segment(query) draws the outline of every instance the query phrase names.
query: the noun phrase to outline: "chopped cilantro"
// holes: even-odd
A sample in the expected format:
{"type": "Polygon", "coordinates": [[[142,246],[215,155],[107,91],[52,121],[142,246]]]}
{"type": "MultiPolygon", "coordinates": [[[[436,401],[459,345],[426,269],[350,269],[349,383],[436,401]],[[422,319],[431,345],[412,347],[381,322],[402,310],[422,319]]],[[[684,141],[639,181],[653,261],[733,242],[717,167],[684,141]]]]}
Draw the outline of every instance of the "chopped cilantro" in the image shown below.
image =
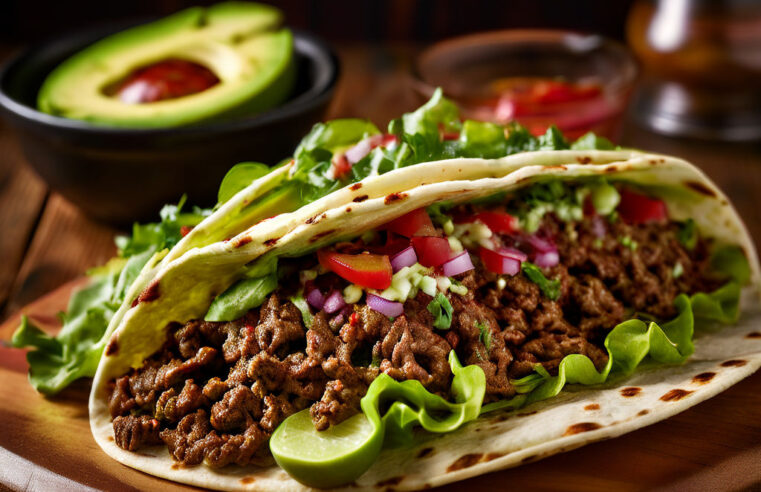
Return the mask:
{"type": "Polygon", "coordinates": [[[476,326],[479,330],[480,334],[479,335],[479,341],[484,344],[485,347],[488,353],[490,349],[491,343],[491,333],[489,329],[485,324],[480,321],[476,322],[476,326]]]}
{"type": "Polygon", "coordinates": [[[550,280],[544,275],[539,267],[532,263],[528,262],[523,262],[521,266],[522,267],[522,271],[526,277],[537,285],[545,296],[554,301],[558,299],[560,295],[560,281],[556,279],[550,280]]]}
{"type": "Polygon", "coordinates": [[[696,227],[695,223],[693,219],[689,219],[682,223],[678,232],[677,233],[677,237],[681,244],[685,246],[689,250],[694,249],[697,243],[698,236],[696,227]]]}
{"type": "Polygon", "coordinates": [[[439,291],[427,307],[428,311],[434,316],[434,327],[441,330],[448,330],[451,326],[453,309],[448,299],[439,291]]]}

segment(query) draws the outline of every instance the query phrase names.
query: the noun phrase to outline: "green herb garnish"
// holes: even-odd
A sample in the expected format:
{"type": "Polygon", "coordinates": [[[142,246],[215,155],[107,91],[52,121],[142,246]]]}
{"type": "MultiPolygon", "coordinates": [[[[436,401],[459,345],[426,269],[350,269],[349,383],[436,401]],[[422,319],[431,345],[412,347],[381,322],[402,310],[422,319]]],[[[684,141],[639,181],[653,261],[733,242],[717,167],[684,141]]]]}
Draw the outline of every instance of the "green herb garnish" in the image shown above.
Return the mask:
{"type": "Polygon", "coordinates": [[[490,349],[492,337],[491,333],[488,327],[482,322],[476,322],[476,326],[479,330],[480,334],[479,335],[479,341],[484,344],[484,345],[488,353],[490,349]]]}
{"type": "Polygon", "coordinates": [[[439,291],[427,307],[428,311],[434,316],[434,327],[441,330],[446,330],[450,329],[452,320],[453,309],[448,299],[439,291]]]}
{"type": "Polygon", "coordinates": [[[537,284],[544,296],[554,301],[558,299],[560,295],[560,281],[556,279],[551,280],[546,277],[538,266],[529,262],[523,262],[521,266],[522,271],[527,278],[536,284],[537,284]]]}
{"type": "Polygon", "coordinates": [[[694,220],[690,218],[681,224],[677,233],[677,237],[679,241],[686,249],[691,250],[696,246],[698,237],[697,230],[694,220]]]}

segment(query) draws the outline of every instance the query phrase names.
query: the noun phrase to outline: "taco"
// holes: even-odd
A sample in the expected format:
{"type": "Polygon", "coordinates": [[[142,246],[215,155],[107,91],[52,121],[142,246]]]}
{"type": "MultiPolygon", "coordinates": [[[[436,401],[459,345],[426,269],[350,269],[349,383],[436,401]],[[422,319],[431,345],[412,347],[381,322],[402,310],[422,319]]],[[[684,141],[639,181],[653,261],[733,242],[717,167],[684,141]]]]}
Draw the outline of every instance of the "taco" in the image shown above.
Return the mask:
{"type": "MultiPolygon", "coordinates": [[[[754,246],[728,199],[702,172],[681,159],[627,150],[540,150],[541,140],[525,137],[530,151],[507,156],[511,134],[493,125],[466,121],[456,142],[448,144],[439,119],[427,114],[428,135],[407,130],[419,122],[409,115],[391,126],[386,145],[372,149],[371,142],[333,146],[324,169],[304,158],[285,165],[289,178],[305,170],[328,183],[313,202],[256,224],[228,239],[188,249],[155,266],[143,288],[127,306],[100,359],[90,399],[91,429],[99,445],[114,459],[145,472],[184,483],[216,489],[298,490],[309,486],[416,489],[438,485],[525,462],[648,425],[711,397],[761,366],[761,349],[744,338],[759,321],[755,309],[761,276],[754,246]],[[477,127],[482,137],[476,151],[485,158],[463,155],[463,135],[477,127]],[[416,156],[405,166],[381,167],[404,151],[416,156]]],[[[323,147],[313,147],[308,156],[319,156],[323,147]]]]}

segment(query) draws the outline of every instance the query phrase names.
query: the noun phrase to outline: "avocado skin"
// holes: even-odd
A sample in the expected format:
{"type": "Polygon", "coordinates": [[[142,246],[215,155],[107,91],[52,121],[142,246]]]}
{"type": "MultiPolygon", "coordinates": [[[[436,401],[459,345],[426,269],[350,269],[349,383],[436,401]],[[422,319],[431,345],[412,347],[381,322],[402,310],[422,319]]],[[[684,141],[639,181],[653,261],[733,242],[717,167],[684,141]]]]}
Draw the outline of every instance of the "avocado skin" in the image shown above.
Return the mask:
{"type": "Polygon", "coordinates": [[[48,114],[86,121],[95,125],[131,128],[157,128],[179,126],[251,115],[279,105],[290,95],[296,77],[292,33],[287,28],[279,28],[282,22],[282,12],[270,6],[248,2],[225,2],[207,8],[192,7],[151,23],[138,26],[102,39],[67,59],[49,74],[38,93],[38,108],[48,114]],[[203,92],[180,98],[145,104],[126,104],[114,97],[105,94],[105,90],[137,69],[168,58],[188,59],[206,66],[218,75],[221,83],[203,92]]]}

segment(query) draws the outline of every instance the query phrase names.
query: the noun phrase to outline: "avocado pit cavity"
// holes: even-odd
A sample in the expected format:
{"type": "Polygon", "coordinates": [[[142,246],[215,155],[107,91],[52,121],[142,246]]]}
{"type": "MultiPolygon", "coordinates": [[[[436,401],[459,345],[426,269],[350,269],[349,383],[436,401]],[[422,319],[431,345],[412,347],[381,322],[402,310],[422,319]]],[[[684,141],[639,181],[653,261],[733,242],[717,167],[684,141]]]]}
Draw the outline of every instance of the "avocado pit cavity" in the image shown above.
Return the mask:
{"type": "Polygon", "coordinates": [[[180,59],[168,59],[137,69],[114,87],[109,93],[127,104],[143,104],[178,98],[202,92],[218,84],[220,80],[211,70],[197,63],[180,59]]]}

